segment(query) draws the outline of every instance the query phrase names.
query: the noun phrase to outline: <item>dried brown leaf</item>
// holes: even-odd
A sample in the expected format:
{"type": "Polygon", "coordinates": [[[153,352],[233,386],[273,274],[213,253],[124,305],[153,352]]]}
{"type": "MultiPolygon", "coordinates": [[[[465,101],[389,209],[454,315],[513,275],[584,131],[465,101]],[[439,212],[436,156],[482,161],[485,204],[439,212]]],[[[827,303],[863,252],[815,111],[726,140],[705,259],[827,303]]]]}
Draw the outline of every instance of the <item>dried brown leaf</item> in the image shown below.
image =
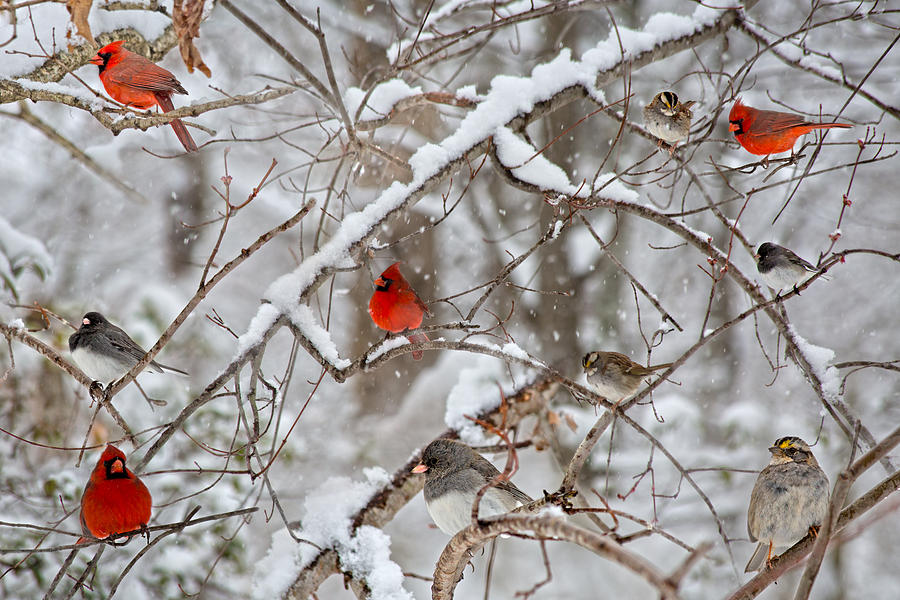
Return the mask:
{"type": "MultiPolygon", "coordinates": [[[[88,21],[88,17],[92,4],[93,0],[67,0],[66,6],[71,18],[71,21],[77,33],[92,44],[97,45],[92,33],[88,21]]],[[[66,35],[67,39],[71,39],[72,33],[70,28],[66,35]]],[[[69,45],[71,50],[73,45],[69,45]]]]}
{"type": "Polygon", "coordinates": [[[547,420],[548,424],[555,427],[561,422],[560,418],[558,414],[554,411],[548,409],[547,416],[547,420]]]}
{"type": "Polygon", "coordinates": [[[193,73],[195,68],[204,73],[207,77],[211,77],[211,71],[204,62],[197,47],[193,44],[193,38],[199,37],[199,28],[203,13],[205,0],[175,0],[173,7],[173,23],[179,42],[179,49],[184,63],[189,73],[193,73]]]}

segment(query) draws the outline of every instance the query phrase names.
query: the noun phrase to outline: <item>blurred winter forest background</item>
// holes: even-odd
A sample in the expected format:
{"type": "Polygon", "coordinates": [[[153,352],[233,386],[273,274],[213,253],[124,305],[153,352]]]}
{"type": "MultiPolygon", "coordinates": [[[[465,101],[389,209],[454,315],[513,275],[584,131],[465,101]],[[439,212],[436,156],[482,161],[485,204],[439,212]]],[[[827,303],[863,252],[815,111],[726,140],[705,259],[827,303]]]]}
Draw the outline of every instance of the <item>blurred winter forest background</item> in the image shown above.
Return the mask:
{"type": "MultiPolygon", "coordinates": [[[[3,279],[0,452],[0,597],[123,598],[427,598],[447,536],[431,526],[420,492],[422,476],[408,474],[422,448],[437,435],[456,432],[504,466],[508,444],[464,415],[489,421],[517,446],[514,482],[531,496],[576,489],[573,506],[597,509],[592,517],[543,514],[548,529],[566,522],[617,542],[602,549],[572,535],[551,542],[535,527],[498,541],[494,565],[479,551],[457,587],[438,577],[437,596],[508,598],[521,591],[533,598],[718,598],[739,597],[794,598],[804,567],[749,576],[742,569],[753,548],[745,529],[750,490],[775,438],[797,434],[808,441],[833,484],[849,464],[892,433],[900,420],[898,363],[900,70],[899,7],[883,2],[765,2],[754,6],[686,1],[464,1],[320,2],[0,0],[0,275],[3,279]],[[191,372],[191,378],[146,374],[138,382],[169,405],[152,410],[131,384],[111,399],[121,423],[90,399],[86,377],[60,368],[72,328],[41,309],[78,324],[83,313],[97,309],[149,349],[165,334],[159,360],[191,372]],[[92,545],[73,555],[79,498],[103,443],[121,446],[154,496],[153,525],[173,525],[119,547],[92,545]],[[103,97],[89,35],[102,45],[118,39],[173,72],[190,93],[173,99],[202,149],[185,156],[164,117],[122,109],[103,97]],[[727,113],[737,95],[752,106],[853,123],[855,128],[807,136],[765,168],[728,133],[727,113]],[[432,340],[420,362],[374,326],[366,311],[374,277],[396,260],[433,313],[424,323],[432,340]],[[644,364],[676,361],[674,370],[612,416],[609,402],[584,388],[580,357],[593,349],[617,350],[644,364]],[[752,254],[762,241],[775,241],[829,270],[779,305],[759,282],[752,254]],[[670,155],[642,128],[640,108],[666,88],[696,103],[690,139],[670,155]],[[586,462],[569,462],[585,438],[586,462]],[[188,74],[178,41],[196,69],[188,74]]],[[[880,452],[838,505],[864,499],[832,539],[813,587],[813,598],[895,598],[897,588],[899,459],[880,452]]]]}

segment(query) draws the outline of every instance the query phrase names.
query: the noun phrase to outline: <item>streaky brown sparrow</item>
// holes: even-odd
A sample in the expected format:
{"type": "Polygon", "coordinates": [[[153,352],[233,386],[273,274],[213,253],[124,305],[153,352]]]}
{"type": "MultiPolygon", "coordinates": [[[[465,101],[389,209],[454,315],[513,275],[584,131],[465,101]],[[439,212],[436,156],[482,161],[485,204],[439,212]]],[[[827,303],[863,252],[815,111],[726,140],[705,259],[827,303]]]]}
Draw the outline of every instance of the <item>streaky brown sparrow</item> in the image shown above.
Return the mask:
{"type": "Polygon", "coordinates": [[[636,392],[639,388],[644,378],[656,371],[670,367],[672,363],[668,363],[645,367],[633,361],[625,355],[617,352],[593,351],[586,354],[582,359],[582,366],[586,374],[588,384],[601,396],[612,402],[618,402],[636,392]]]}

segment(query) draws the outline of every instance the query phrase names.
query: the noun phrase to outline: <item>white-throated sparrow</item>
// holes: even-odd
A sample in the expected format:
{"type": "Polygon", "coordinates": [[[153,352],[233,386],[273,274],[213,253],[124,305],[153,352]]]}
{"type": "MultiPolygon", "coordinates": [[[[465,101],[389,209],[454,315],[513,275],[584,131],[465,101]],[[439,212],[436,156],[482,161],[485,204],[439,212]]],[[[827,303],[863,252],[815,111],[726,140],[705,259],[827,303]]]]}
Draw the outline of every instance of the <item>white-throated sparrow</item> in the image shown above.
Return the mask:
{"type": "Polygon", "coordinates": [[[792,251],[782,246],[769,242],[765,242],[758,247],[756,254],[757,268],[761,278],[766,285],[777,292],[789,288],[794,288],[820,270],[800,257],[792,251]]]}
{"type": "Polygon", "coordinates": [[[612,402],[618,402],[634,393],[639,389],[643,378],[658,370],[670,367],[671,363],[662,364],[646,367],[633,361],[625,355],[617,352],[593,351],[586,354],[582,359],[582,366],[585,372],[588,384],[600,395],[612,402]]]}
{"type": "Polygon", "coordinates": [[[650,103],[643,108],[643,117],[645,126],[648,131],[662,142],[670,144],[670,153],[674,150],[675,144],[686,139],[690,130],[692,115],[691,107],[695,104],[695,101],[680,103],[676,94],[670,91],[664,91],[657,94],[650,103]]]}
{"type": "Polygon", "coordinates": [[[761,472],[752,491],[748,513],[748,532],[751,540],[759,542],[745,569],[745,573],[760,570],[764,564],[771,565],[773,558],[773,549],[789,547],[801,539],[809,532],[815,533],[826,515],[829,495],[829,480],[818,464],[807,443],[797,436],[779,438],[769,450],[773,454],[770,462],[761,472]]]}

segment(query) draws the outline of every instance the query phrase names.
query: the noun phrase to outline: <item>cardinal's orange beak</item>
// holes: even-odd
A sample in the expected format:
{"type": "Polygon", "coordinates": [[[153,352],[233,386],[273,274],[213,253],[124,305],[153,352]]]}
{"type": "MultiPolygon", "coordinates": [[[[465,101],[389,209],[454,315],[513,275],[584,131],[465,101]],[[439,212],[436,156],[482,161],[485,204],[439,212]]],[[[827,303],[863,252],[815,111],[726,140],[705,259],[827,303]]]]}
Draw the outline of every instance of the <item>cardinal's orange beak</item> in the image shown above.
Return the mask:
{"type": "Polygon", "coordinates": [[[739,123],[731,122],[729,125],[729,132],[733,132],[737,131],[741,129],[741,125],[739,123]]]}
{"type": "Polygon", "coordinates": [[[386,286],[386,282],[380,277],[378,277],[375,281],[374,279],[373,285],[377,288],[385,287],[386,286]]]}
{"type": "Polygon", "coordinates": [[[92,64],[99,66],[104,64],[104,60],[103,59],[99,54],[96,54],[88,61],[92,64]]]}
{"type": "Polygon", "coordinates": [[[428,470],[428,467],[424,464],[420,463],[420,464],[413,468],[411,472],[414,473],[423,473],[428,470]]]}

